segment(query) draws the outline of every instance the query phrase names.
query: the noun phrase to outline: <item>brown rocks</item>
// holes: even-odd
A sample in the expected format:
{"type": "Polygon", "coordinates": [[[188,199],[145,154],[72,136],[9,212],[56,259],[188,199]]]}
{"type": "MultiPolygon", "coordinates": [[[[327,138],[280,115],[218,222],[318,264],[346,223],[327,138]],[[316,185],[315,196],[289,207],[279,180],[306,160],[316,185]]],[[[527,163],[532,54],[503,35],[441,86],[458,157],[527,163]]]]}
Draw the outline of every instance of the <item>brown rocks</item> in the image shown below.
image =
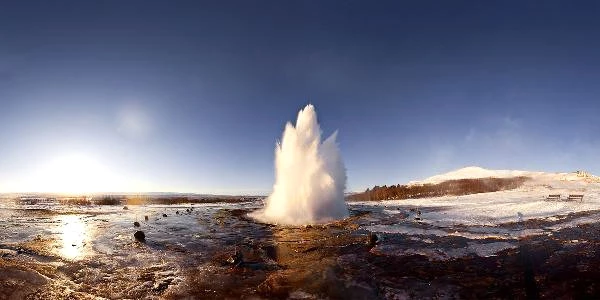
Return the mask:
{"type": "Polygon", "coordinates": [[[134,237],[137,241],[144,242],[145,240],[145,235],[143,231],[139,230],[134,233],[134,237]]]}
{"type": "Polygon", "coordinates": [[[238,267],[242,265],[243,263],[243,256],[241,251],[237,250],[236,250],[235,254],[230,257],[227,259],[227,263],[234,266],[234,267],[238,267]]]}

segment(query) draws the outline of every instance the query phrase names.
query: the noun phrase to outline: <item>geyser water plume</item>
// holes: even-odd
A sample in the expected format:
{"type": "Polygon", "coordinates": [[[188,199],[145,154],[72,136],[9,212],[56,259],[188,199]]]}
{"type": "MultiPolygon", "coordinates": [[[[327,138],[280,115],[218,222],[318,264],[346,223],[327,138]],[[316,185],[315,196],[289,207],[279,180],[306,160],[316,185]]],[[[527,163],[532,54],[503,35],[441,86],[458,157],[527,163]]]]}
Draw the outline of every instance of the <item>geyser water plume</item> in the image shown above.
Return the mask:
{"type": "Polygon", "coordinates": [[[291,123],[287,122],[281,141],[276,145],[275,154],[275,181],[272,194],[267,198],[265,208],[253,214],[254,217],[264,222],[279,224],[296,225],[328,222],[337,219],[348,217],[348,212],[344,198],[346,179],[345,169],[336,140],[337,131],[321,143],[321,131],[318,123],[314,106],[309,104],[299,112],[295,128],[291,123]]]}

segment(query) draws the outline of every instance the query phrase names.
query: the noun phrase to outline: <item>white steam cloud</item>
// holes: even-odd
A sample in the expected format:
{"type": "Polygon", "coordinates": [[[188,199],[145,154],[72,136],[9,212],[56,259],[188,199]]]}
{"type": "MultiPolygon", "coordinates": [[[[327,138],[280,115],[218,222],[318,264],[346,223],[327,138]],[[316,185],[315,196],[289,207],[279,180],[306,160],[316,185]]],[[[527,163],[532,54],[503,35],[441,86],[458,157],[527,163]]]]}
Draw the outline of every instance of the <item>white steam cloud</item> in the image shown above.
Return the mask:
{"type": "Polygon", "coordinates": [[[344,199],[344,193],[346,182],[346,171],[336,141],[337,131],[321,143],[321,132],[313,105],[308,105],[299,112],[295,128],[289,121],[286,125],[281,142],[276,145],[275,158],[276,177],[273,192],[268,198],[264,209],[253,214],[258,220],[270,223],[293,225],[323,223],[349,216],[344,199]]]}

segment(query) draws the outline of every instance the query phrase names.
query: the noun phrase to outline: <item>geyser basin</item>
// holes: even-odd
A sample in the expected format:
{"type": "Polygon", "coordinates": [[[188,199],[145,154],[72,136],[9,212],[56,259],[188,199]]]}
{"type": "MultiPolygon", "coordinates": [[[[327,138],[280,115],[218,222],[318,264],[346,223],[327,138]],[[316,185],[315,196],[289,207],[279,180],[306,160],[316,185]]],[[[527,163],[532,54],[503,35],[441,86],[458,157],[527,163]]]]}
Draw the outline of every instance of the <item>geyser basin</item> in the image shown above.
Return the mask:
{"type": "Polygon", "coordinates": [[[344,198],[344,193],[346,182],[345,168],[336,141],[337,132],[333,133],[330,137],[321,142],[321,131],[318,123],[314,106],[309,104],[299,112],[295,128],[289,121],[285,127],[281,142],[276,145],[275,152],[275,183],[273,187],[273,193],[267,198],[266,205],[264,209],[252,214],[259,221],[278,224],[295,225],[322,223],[347,217],[348,213],[344,198]]]}

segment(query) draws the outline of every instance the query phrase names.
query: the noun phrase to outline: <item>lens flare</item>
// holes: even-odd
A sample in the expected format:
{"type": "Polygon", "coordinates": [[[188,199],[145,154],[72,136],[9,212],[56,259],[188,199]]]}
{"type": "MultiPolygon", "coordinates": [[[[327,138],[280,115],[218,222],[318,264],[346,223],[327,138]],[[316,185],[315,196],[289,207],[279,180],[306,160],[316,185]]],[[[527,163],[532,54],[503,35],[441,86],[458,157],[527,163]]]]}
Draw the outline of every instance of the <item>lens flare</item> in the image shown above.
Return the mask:
{"type": "Polygon", "coordinates": [[[59,156],[49,160],[38,167],[25,179],[23,185],[23,190],[35,192],[47,192],[72,194],[98,192],[117,190],[122,187],[122,179],[111,171],[99,161],[90,156],[79,154],[66,154],[68,155],[59,156]]]}

